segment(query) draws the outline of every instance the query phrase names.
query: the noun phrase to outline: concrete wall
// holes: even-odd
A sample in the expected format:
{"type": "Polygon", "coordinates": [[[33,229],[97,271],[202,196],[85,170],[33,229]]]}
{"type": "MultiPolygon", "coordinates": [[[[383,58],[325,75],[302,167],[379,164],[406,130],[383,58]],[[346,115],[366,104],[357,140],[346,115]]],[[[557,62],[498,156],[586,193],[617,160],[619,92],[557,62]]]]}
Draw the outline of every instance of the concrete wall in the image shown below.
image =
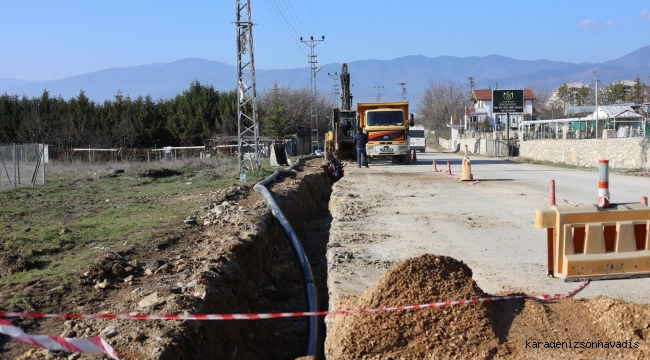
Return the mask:
{"type": "MultiPolygon", "coordinates": [[[[511,144],[519,147],[519,157],[541,161],[546,161],[577,166],[596,167],[598,159],[608,159],[610,168],[623,169],[637,169],[650,170],[650,138],[609,138],[607,134],[603,134],[604,139],[546,139],[522,141],[516,138],[518,133],[511,131],[509,135],[517,140],[511,140],[511,144]]],[[[472,154],[479,154],[489,156],[495,156],[495,150],[494,141],[499,139],[502,144],[496,149],[500,156],[507,156],[504,132],[478,134],[474,137],[460,134],[456,142],[456,148],[452,149],[452,141],[439,138],[439,144],[444,148],[462,152],[466,143],[472,154]]]]}
{"type": "Polygon", "coordinates": [[[608,159],[610,168],[627,169],[650,169],[650,138],[610,138],[606,139],[590,139],[578,140],[574,139],[558,140],[535,140],[523,141],[519,143],[519,156],[541,161],[548,161],[577,166],[596,167],[598,159],[608,159]]]}
{"type": "MultiPolygon", "coordinates": [[[[495,133],[486,133],[467,135],[459,135],[455,141],[439,138],[439,143],[443,148],[451,150],[464,152],[465,145],[467,145],[471,155],[472,154],[479,154],[487,156],[507,156],[507,145],[504,132],[497,132],[495,133]],[[451,148],[455,145],[455,148],[451,148]],[[497,142],[500,144],[495,144],[497,142]]],[[[512,146],[516,146],[517,142],[516,137],[516,132],[512,131],[510,133],[512,146]]]]}

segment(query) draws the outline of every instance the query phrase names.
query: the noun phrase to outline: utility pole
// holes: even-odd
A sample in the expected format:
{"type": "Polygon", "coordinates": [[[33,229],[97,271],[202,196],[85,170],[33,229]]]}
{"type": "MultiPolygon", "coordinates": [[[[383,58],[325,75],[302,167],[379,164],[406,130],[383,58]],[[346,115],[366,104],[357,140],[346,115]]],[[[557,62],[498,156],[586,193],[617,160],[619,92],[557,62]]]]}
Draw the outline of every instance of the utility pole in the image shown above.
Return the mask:
{"type": "Polygon", "coordinates": [[[593,77],[595,85],[595,96],[596,116],[596,126],[595,131],[596,129],[596,136],[595,134],[596,138],[598,134],[598,115],[599,117],[598,110],[598,87],[597,72],[594,68],[593,73],[593,77]]]}
{"type": "Polygon", "coordinates": [[[377,102],[381,102],[381,88],[385,87],[383,86],[374,86],[374,88],[376,88],[378,92],[376,99],[377,102]]]}
{"type": "Polygon", "coordinates": [[[320,42],[324,41],[324,36],[322,36],[322,39],[316,39],[315,41],[312,35],[309,40],[303,40],[303,37],[300,37],[300,41],[310,46],[310,53],[308,62],[310,65],[311,76],[310,83],[310,94],[311,98],[310,107],[310,133],[311,153],[314,154],[313,138],[314,130],[316,133],[316,142],[318,147],[318,141],[319,137],[318,130],[318,125],[316,109],[314,107],[314,99],[317,94],[316,79],[316,75],[321,68],[316,66],[317,62],[316,57],[318,56],[314,54],[314,49],[318,44],[320,42]],[[317,125],[314,128],[314,122],[317,125]]]}
{"type": "Polygon", "coordinates": [[[259,126],[257,114],[255,70],[254,63],[253,40],[252,28],[254,24],[251,19],[251,13],[250,0],[246,0],[245,5],[241,0],[236,0],[237,12],[236,16],[237,40],[237,57],[238,79],[237,89],[238,93],[238,107],[237,111],[238,125],[238,165],[240,173],[246,170],[245,165],[246,158],[243,153],[248,151],[252,148],[254,152],[255,162],[255,170],[260,171],[259,140],[259,126]],[[247,114],[244,109],[248,105],[252,111],[247,114]]]}
{"type": "MultiPolygon", "coordinates": [[[[467,77],[468,81],[469,81],[470,93],[470,98],[471,98],[475,84],[474,79],[474,77],[469,76],[471,77],[467,77]]],[[[467,115],[468,113],[467,108],[466,106],[465,117],[466,117],[465,124],[465,130],[469,129],[468,128],[467,124],[470,119],[467,115]]]]}
{"type": "Polygon", "coordinates": [[[333,92],[334,92],[335,99],[337,99],[340,92],[339,91],[339,85],[338,81],[339,77],[338,73],[336,72],[333,74],[332,74],[328,72],[328,76],[332,77],[334,80],[334,88],[333,92]]]}
{"type": "Polygon", "coordinates": [[[406,87],[404,86],[408,83],[401,82],[403,83],[398,83],[398,85],[402,87],[402,102],[405,101],[406,91],[406,87]]]}

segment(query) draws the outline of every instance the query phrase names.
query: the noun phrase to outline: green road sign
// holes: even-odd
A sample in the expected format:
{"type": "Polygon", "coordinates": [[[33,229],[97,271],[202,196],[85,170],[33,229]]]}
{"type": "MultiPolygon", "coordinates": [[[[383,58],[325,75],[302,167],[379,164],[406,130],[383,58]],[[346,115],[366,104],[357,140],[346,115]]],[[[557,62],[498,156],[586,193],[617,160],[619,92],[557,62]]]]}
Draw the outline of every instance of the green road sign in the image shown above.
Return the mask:
{"type": "Polygon", "coordinates": [[[492,90],[492,105],[493,113],[520,113],[524,112],[524,90],[492,90]]]}

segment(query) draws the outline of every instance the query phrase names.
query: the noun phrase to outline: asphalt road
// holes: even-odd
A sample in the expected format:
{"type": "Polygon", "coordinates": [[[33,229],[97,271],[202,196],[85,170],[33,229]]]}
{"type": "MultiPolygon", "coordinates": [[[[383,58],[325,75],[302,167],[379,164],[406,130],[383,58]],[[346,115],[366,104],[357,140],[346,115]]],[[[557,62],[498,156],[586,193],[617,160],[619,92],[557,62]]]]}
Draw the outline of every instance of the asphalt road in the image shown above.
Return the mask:
{"type": "MultiPolygon", "coordinates": [[[[433,158],[443,170],[449,160],[453,175],[460,176],[462,154],[429,152],[417,154],[418,161],[410,166],[373,162],[370,169],[358,169],[354,163],[346,167],[346,176],[335,185],[330,206],[333,217],[328,255],[328,283],[331,309],[338,308],[344,295],[361,293],[378,279],[388,264],[425,253],[450,256],[463,261],[469,265],[479,286],[488,293],[499,294],[522,292],[534,294],[566,292],[580,284],[546,277],[546,230],[533,227],[535,210],[548,209],[549,180],[555,179],[557,203],[595,204],[597,199],[598,170],[577,170],[520,163],[498,158],[470,157],[475,183],[463,182],[433,171],[433,158]]],[[[576,297],[592,297],[603,295],[639,303],[650,303],[650,278],[594,281],[576,297]]],[[[650,196],[650,178],[629,176],[610,173],[610,190],[612,203],[639,202],[640,196],[650,196]]]]}

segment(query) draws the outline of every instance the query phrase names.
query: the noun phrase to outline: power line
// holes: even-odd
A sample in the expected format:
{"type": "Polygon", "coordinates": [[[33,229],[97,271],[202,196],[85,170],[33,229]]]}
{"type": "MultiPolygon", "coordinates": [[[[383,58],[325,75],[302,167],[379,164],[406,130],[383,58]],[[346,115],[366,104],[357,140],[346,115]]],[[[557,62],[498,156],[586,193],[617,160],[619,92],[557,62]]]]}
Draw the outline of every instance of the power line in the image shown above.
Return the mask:
{"type": "MultiPolygon", "coordinates": [[[[318,23],[312,9],[311,4],[309,0],[307,0],[308,5],[314,21],[318,30],[321,34],[323,33],[320,29],[318,25],[318,23]]],[[[325,47],[327,51],[329,56],[333,63],[335,62],[329,51],[327,44],[325,44],[325,47]]]]}
{"type": "Polygon", "coordinates": [[[290,36],[287,32],[283,26],[283,24],[278,20],[278,16],[276,14],[275,10],[270,7],[267,2],[267,0],[263,0],[266,6],[269,10],[276,23],[280,28],[280,29],[288,40],[289,40],[289,42],[296,51],[302,55],[306,55],[306,53],[299,47],[301,46],[297,46],[293,39],[295,39],[295,37],[290,36]]]}

